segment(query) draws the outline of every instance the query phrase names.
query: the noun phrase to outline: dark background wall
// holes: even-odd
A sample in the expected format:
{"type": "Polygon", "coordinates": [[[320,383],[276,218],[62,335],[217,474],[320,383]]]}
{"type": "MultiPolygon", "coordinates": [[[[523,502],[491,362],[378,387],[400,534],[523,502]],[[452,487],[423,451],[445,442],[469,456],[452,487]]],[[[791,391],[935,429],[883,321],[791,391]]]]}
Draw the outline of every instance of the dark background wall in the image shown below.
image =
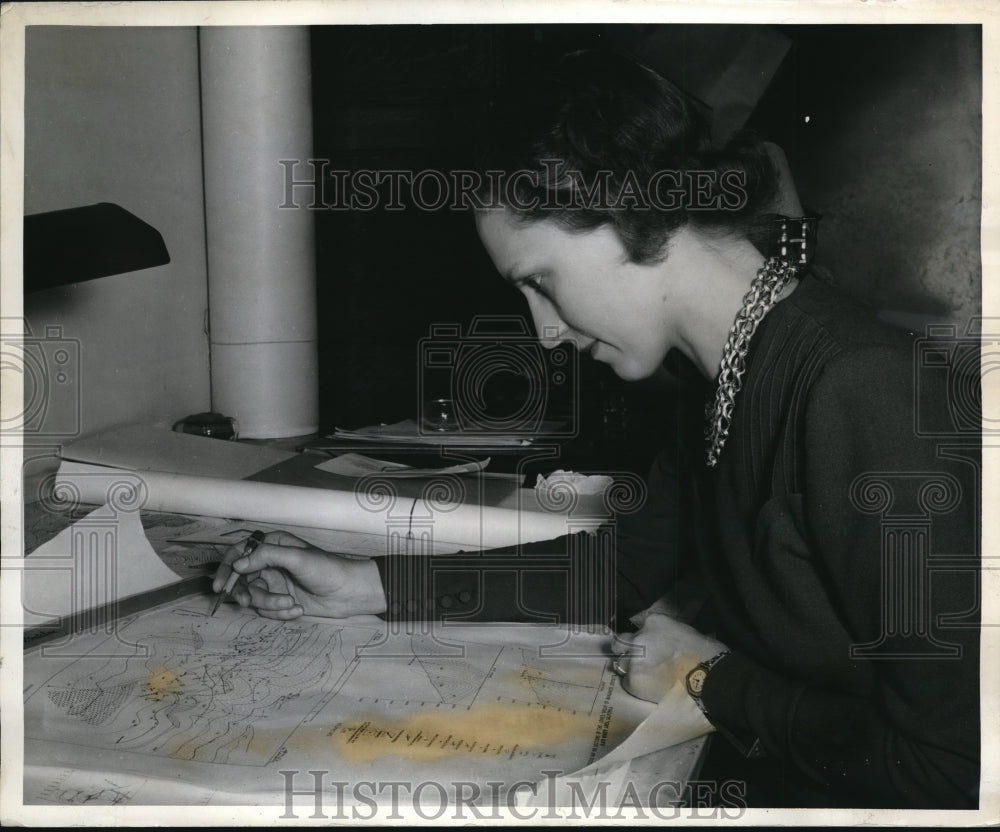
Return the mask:
{"type": "MultiPolygon", "coordinates": [[[[981,274],[979,257],[981,37],[979,26],[803,26],[799,27],[633,26],[453,26],[319,27],[313,31],[315,154],[336,169],[452,170],[470,162],[471,139],[496,89],[517,76],[528,76],[553,53],[596,44],[632,51],[688,89],[709,96],[714,87],[744,86],[741,119],[786,150],[803,203],[823,214],[818,261],[831,269],[846,288],[892,315],[967,318],[979,311],[981,274]]],[[[471,216],[453,211],[317,211],[321,390],[321,417],[324,427],[348,427],[414,416],[421,392],[418,342],[437,323],[468,324],[475,314],[527,314],[518,295],[502,284],[478,243],[471,216]]],[[[653,442],[669,411],[670,388],[654,383],[623,385],[602,365],[581,366],[579,423],[592,444],[653,442]],[[613,437],[623,405],[630,418],[624,436],[613,437]]],[[[517,378],[494,378],[499,395],[517,390],[517,378]]],[[[554,410],[568,406],[553,392],[554,410]]]]}
{"type": "Polygon", "coordinates": [[[980,235],[981,181],[982,40],[980,26],[810,26],[781,28],[793,41],[787,58],[750,122],[785,148],[803,201],[823,213],[821,258],[846,288],[885,311],[965,319],[980,313],[981,277],[980,235]]]}
{"type": "MultiPolygon", "coordinates": [[[[469,323],[474,314],[525,315],[520,298],[500,281],[479,242],[470,214],[446,210],[424,211],[409,205],[406,210],[339,211],[317,212],[318,295],[321,339],[321,419],[325,425],[349,426],[413,417],[421,394],[418,340],[429,335],[432,324],[469,323]]],[[[555,51],[598,40],[601,31],[585,27],[460,26],[318,27],[313,33],[315,153],[337,170],[452,170],[471,166],[474,136],[497,88],[519,73],[526,73],[555,51]]],[[[516,385],[516,379],[496,377],[494,385],[516,385]]]]}

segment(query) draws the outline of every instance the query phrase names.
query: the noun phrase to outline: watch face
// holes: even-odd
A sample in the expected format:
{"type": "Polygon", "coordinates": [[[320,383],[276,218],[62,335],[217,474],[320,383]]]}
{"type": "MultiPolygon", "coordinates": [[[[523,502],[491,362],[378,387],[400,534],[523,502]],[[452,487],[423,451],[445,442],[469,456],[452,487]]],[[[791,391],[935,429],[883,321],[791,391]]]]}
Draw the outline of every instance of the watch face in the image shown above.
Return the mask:
{"type": "Polygon", "coordinates": [[[708,672],[703,668],[699,667],[690,672],[687,678],[687,686],[690,693],[696,696],[700,696],[708,672]]]}

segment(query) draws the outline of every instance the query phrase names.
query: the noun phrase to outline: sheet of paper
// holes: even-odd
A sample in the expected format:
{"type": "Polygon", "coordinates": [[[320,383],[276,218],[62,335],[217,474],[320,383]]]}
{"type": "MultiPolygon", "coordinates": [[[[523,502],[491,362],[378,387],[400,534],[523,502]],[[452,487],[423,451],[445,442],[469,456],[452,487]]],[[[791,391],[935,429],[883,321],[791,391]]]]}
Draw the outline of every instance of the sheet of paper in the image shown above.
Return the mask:
{"type": "Polygon", "coordinates": [[[295,453],[261,445],[254,445],[176,432],[167,429],[147,426],[126,426],[104,432],[64,445],[59,453],[63,459],[136,471],[152,470],[170,473],[242,479],[295,456],[295,453]]]}
{"type": "Polygon", "coordinates": [[[210,541],[203,545],[194,545],[176,542],[175,538],[179,536],[210,536],[220,529],[231,528],[231,522],[220,518],[199,517],[153,512],[143,512],[141,518],[145,534],[154,550],[168,567],[183,578],[212,573],[224,555],[224,546],[210,541]]]}
{"type": "MultiPolygon", "coordinates": [[[[694,766],[706,733],[703,719],[679,719],[678,710],[666,700],[657,705],[626,739],[601,758],[577,770],[561,776],[547,777],[534,793],[521,796],[522,805],[543,806],[554,800],[557,805],[570,805],[570,790],[592,797],[598,789],[607,789],[609,798],[614,794],[617,806],[624,799],[635,799],[622,793],[629,783],[633,783],[644,766],[655,766],[660,781],[682,781],[686,779],[668,771],[672,766],[682,771],[694,766]]],[[[664,805],[670,805],[668,796],[677,799],[677,795],[662,794],[664,805]]]]}
{"type": "MultiPolygon", "coordinates": [[[[400,783],[403,804],[421,782],[437,784],[424,795],[434,805],[455,801],[459,789],[479,788],[478,805],[504,800],[511,786],[545,780],[553,772],[576,772],[622,742],[653,707],[624,693],[607,664],[607,636],[555,628],[508,625],[393,629],[388,626],[305,618],[292,622],[274,622],[230,606],[209,618],[210,598],[191,598],[122,620],[115,634],[83,634],[61,651],[32,650],[25,658],[26,803],[156,804],[161,803],[285,805],[286,771],[296,772],[294,805],[307,814],[314,809],[311,771],[322,771],[327,809],[335,811],[333,783],[345,783],[340,797],[348,806],[368,798],[388,803],[390,794],[358,794],[357,783],[400,783]]],[[[691,752],[681,749],[677,760],[689,760],[691,752]]]]}
{"type": "Polygon", "coordinates": [[[337,428],[330,438],[369,441],[394,442],[415,444],[482,447],[497,446],[525,446],[531,444],[531,438],[521,435],[511,435],[484,433],[475,434],[443,431],[437,432],[421,431],[415,420],[404,420],[393,424],[370,426],[354,430],[337,428]]]}
{"type": "Polygon", "coordinates": [[[547,776],[531,791],[518,792],[518,805],[540,808],[551,806],[582,806],[587,805],[612,808],[611,813],[603,813],[604,817],[614,816],[613,808],[623,806],[654,806],[662,808],[676,807],[682,804],[686,797],[685,786],[698,766],[706,747],[706,738],[699,737],[682,743],[664,747],[638,757],[614,759],[610,756],[569,775],[547,776]]]}
{"type": "Polygon", "coordinates": [[[29,627],[106,604],[115,600],[177,582],[180,576],[169,568],[152,548],[145,535],[138,511],[112,510],[106,505],[95,510],[39,547],[23,561],[22,592],[25,625],[29,627]]]}
{"type": "Polygon", "coordinates": [[[360,477],[376,473],[384,477],[404,478],[409,477],[416,478],[449,474],[481,473],[488,466],[490,459],[431,469],[417,468],[400,463],[378,459],[355,453],[346,453],[320,463],[315,466],[317,469],[345,476],[360,477]]]}
{"type": "Polygon", "coordinates": [[[614,479],[606,475],[588,475],[559,469],[546,476],[537,475],[535,487],[537,492],[557,495],[560,490],[571,490],[575,495],[586,496],[602,495],[614,484],[614,479]]]}

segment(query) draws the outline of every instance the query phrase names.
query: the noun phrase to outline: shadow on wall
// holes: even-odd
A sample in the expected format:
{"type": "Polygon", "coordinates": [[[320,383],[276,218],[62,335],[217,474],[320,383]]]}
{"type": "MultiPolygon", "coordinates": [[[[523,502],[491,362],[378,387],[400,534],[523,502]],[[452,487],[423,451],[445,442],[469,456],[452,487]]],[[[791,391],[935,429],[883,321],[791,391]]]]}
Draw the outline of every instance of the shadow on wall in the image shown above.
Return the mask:
{"type": "Polygon", "coordinates": [[[917,26],[835,27],[788,27],[795,45],[755,122],[784,107],[782,143],[789,158],[803,203],[823,214],[818,261],[830,269],[844,288],[891,314],[898,313],[965,319],[980,314],[982,273],[980,248],[982,55],[980,26],[917,26]]]}

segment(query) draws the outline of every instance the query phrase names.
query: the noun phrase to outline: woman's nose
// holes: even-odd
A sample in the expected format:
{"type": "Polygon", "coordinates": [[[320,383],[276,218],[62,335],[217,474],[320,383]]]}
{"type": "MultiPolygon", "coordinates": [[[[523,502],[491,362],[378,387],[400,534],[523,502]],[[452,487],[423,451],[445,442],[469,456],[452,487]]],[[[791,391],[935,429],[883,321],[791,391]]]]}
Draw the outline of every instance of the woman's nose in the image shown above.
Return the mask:
{"type": "Polygon", "coordinates": [[[553,349],[564,341],[569,340],[565,326],[549,324],[537,329],[540,345],[547,349],[553,349]]]}
{"type": "Polygon", "coordinates": [[[549,306],[534,302],[528,302],[539,342],[545,349],[553,349],[568,337],[568,328],[555,311],[549,306]]]}

